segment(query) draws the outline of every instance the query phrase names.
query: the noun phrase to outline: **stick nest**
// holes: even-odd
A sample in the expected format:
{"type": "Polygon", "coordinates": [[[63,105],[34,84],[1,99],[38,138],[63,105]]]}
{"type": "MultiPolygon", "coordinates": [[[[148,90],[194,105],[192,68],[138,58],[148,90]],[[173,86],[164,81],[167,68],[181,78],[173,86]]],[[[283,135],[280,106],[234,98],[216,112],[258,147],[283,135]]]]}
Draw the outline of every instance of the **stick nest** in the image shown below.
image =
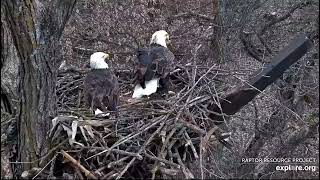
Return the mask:
{"type": "Polygon", "coordinates": [[[176,94],[165,95],[155,94],[150,97],[139,100],[131,99],[133,87],[132,82],[132,72],[128,70],[119,70],[115,72],[119,79],[121,89],[120,104],[117,117],[115,112],[110,112],[110,116],[106,118],[95,118],[89,108],[84,106],[82,94],[82,88],[83,79],[87,70],[71,69],[59,72],[57,87],[57,92],[59,111],[59,115],[52,120],[53,127],[50,132],[50,139],[57,152],[51,162],[51,168],[47,171],[48,176],[76,178],[105,179],[134,178],[174,178],[178,177],[191,178],[195,177],[193,173],[187,164],[204,157],[209,146],[219,145],[218,137],[222,130],[218,128],[208,116],[211,112],[207,108],[209,104],[218,103],[224,87],[219,78],[226,74],[218,67],[199,67],[187,66],[178,66],[170,76],[171,89],[176,94]]]}

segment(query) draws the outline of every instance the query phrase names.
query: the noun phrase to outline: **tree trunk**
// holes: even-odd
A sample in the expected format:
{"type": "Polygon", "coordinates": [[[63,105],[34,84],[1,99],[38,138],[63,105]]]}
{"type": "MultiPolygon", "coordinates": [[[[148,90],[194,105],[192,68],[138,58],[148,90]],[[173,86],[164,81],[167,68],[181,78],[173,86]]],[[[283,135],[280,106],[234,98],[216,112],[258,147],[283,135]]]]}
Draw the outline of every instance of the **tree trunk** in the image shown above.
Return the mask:
{"type": "Polygon", "coordinates": [[[5,19],[10,28],[14,43],[17,51],[20,64],[19,71],[19,89],[18,94],[20,98],[19,100],[17,125],[18,133],[18,148],[17,161],[26,162],[33,162],[31,163],[21,163],[17,173],[20,174],[23,170],[27,170],[32,167],[43,166],[47,159],[37,160],[47,154],[50,147],[47,137],[51,122],[51,118],[56,115],[56,103],[55,86],[58,66],[61,61],[61,50],[59,46],[61,36],[67,21],[75,4],[75,0],[60,0],[42,1],[32,0],[28,1],[16,0],[4,0],[3,5],[5,19]]]}

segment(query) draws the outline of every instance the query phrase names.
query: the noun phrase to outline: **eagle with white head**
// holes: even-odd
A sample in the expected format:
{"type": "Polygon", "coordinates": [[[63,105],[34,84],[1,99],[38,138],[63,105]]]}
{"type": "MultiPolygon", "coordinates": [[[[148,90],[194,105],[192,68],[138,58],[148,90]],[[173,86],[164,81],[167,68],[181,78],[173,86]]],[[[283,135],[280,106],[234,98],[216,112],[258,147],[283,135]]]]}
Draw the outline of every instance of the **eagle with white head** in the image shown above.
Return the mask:
{"type": "Polygon", "coordinates": [[[90,56],[90,66],[91,70],[86,76],[84,80],[84,95],[87,106],[88,105],[95,111],[95,115],[104,117],[109,115],[108,113],[104,113],[108,110],[112,111],[116,111],[119,101],[119,87],[117,78],[111,69],[110,70],[107,62],[109,55],[105,53],[101,52],[96,52],[90,56]]]}
{"type": "Polygon", "coordinates": [[[174,70],[174,56],[172,52],[167,48],[167,44],[170,42],[169,38],[169,34],[163,30],[159,30],[154,33],[151,38],[150,42],[150,46],[147,48],[142,48],[138,50],[136,67],[135,68],[135,85],[133,94],[131,98],[140,98],[144,96],[148,96],[154,93],[159,89],[164,91],[168,93],[169,73],[174,70]]]}

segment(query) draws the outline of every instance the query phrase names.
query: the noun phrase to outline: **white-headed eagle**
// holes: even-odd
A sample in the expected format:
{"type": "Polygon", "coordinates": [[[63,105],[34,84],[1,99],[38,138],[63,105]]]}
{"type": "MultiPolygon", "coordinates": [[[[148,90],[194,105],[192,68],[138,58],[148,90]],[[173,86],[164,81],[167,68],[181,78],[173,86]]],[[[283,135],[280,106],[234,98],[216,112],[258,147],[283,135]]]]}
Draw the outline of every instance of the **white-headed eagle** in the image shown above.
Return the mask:
{"type": "Polygon", "coordinates": [[[117,78],[111,69],[109,69],[109,65],[106,61],[109,57],[109,55],[105,53],[101,52],[97,52],[92,54],[90,58],[90,66],[91,70],[86,76],[84,80],[84,95],[86,103],[95,111],[95,115],[107,116],[109,114],[101,114],[108,110],[112,111],[116,111],[118,106],[119,98],[119,87],[117,78]]]}
{"type": "Polygon", "coordinates": [[[152,36],[149,48],[142,48],[138,50],[137,59],[138,60],[135,69],[135,84],[134,91],[132,97],[135,98],[140,98],[145,95],[148,96],[156,92],[159,86],[163,91],[167,92],[168,90],[169,77],[168,74],[174,70],[174,56],[172,52],[167,48],[167,43],[170,42],[168,33],[164,30],[160,30],[155,32],[152,36]]]}

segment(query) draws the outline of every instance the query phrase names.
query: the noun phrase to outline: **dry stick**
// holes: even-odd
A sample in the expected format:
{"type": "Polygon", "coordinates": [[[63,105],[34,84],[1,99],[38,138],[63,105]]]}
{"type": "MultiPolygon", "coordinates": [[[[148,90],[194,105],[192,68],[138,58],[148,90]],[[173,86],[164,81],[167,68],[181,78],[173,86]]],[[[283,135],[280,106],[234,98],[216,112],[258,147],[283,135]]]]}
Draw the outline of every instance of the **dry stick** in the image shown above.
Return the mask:
{"type": "Polygon", "coordinates": [[[212,98],[210,96],[202,95],[204,96],[199,96],[191,100],[190,101],[188,104],[189,107],[191,107],[197,104],[202,103],[205,101],[209,100],[210,99],[212,98]]]}
{"type": "Polygon", "coordinates": [[[106,170],[104,169],[108,168],[106,164],[105,166],[100,167],[99,169],[95,170],[95,173],[101,175],[102,174],[101,171],[106,170]]]}
{"type": "Polygon", "coordinates": [[[169,159],[172,163],[173,161],[173,154],[171,150],[171,148],[170,150],[168,145],[167,153],[169,157],[169,159]]]}
{"type": "MultiPolygon", "coordinates": [[[[153,139],[156,134],[158,134],[164,125],[167,118],[166,118],[164,122],[162,122],[158,128],[148,139],[143,145],[139,151],[138,152],[139,155],[144,149],[145,151],[145,148],[153,139]]],[[[133,163],[136,159],[135,156],[127,165],[117,177],[116,179],[120,179],[128,169],[133,163]]]]}
{"type": "MultiPolygon", "coordinates": [[[[112,149],[129,140],[141,134],[141,133],[146,131],[152,127],[153,127],[159,123],[163,120],[166,120],[168,117],[168,115],[167,115],[163,117],[158,117],[158,120],[155,120],[150,126],[149,124],[145,125],[140,128],[139,127],[139,132],[135,134],[132,135],[132,133],[121,140],[118,141],[111,146],[110,149],[112,149]]],[[[109,152],[111,151],[107,152],[106,156],[107,156],[111,153],[109,152]]]]}
{"type": "Polygon", "coordinates": [[[118,154],[130,156],[138,158],[140,160],[144,159],[143,158],[142,156],[136,153],[124,151],[125,150],[113,149],[106,147],[85,147],[83,148],[95,149],[100,150],[104,150],[104,151],[106,150],[110,152],[113,152],[118,154]]]}
{"type": "MultiPolygon", "coordinates": [[[[169,143],[168,150],[172,151],[171,150],[172,146],[175,144],[178,139],[173,139],[170,144],[169,143]]],[[[180,128],[182,129],[177,133],[177,137],[181,136],[182,134],[186,129],[186,127],[182,127],[184,128],[180,128]]]]}
{"type": "Polygon", "coordinates": [[[206,134],[206,131],[197,126],[183,120],[179,120],[179,122],[180,122],[185,126],[195,131],[200,134],[204,134],[202,135],[206,134]]]}
{"type": "Polygon", "coordinates": [[[206,152],[205,145],[209,142],[211,135],[219,128],[216,126],[211,129],[209,131],[205,136],[206,137],[201,137],[200,146],[200,165],[201,179],[204,179],[203,164],[203,152],[206,152]]]}
{"type": "Polygon", "coordinates": [[[32,180],[36,178],[49,164],[55,159],[57,155],[56,155],[42,168],[32,179],[32,180]]]}
{"type": "Polygon", "coordinates": [[[61,152],[64,156],[65,157],[69,160],[75,165],[78,166],[81,171],[85,173],[86,176],[92,179],[98,179],[98,178],[84,167],[80,164],[80,162],[76,160],[66,152],[63,150],[61,150],[61,152]]]}
{"type": "MultiPolygon", "coordinates": [[[[221,105],[219,98],[220,100],[220,98],[217,92],[215,85],[213,85],[213,89],[215,94],[217,98],[215,99],[214,97],[213,99],[215,103],[218,107],[221,113],[222,112],[223,112],[221,105]]],[[[225,117],[226,116],[222,116],[223,120],[224,120],[224,124],[228,125],[227,124],[225,117]]]]}
{"type": "Polygon", "coordinates": [[[117,121],[110,120],[112,121],[108,120],[102,120],[104,121],[96,120],[82,120],[80,121],[79,122],[79,126],[89,125],[92,126],[104,126],[108,125],[113,124],[117,121]]]}
{"type": "Polygon", "coordinates": [[[73,115],[75,115],[79,117],[82,117],[84,119],[91,119],[89,117],[74,111],[60,110],[62,111],[58,111],[59,114],[64,113],[69,113],[73,115]]]}
{"type": "Polygon", "coordinates": [[[207,72],[200,77],[197,81],[184,95],[177,101],[174,103],[177,104],[179,102],[187,95],[193,90],[202,79],[203,78],[215,67],[217,66],[214,65],[212,66],[211,66],[207,72]]]}
{"type": "Polygon", "coordinates": [[[123,138],[119,140],[115,143],[109,148],[102,151],[94,155],[87,158],[86,160],[90,159],[94,157],[104,153],[107,152],[106,156],[108,156],[114,148],[135,137],[146,131],[152,127],[153,127],[159,123],[163,120],[163,117],[159,117],[158,120],[154,120],[156,121],[151,124],[152,125],[147,125],[147,127],[144,126],[139,129],[139,132],[134,134],[132,133],[123,138]]]}
{"type": "Polygon", "coordinates": [[[177,174],[178,170],[174,169],[170,169],[162,167],[159,167],[159,170],[164,174],[170,175],[171,176],[175,176],[177,174]]]}
{"type": "Polygon", "coordinates": [[[101,179],[111,179],[117,175],[120,174],[113,170],[103,176],[101,179]]]}
{"type": "MultiPolygon", "coordinates": [[[[164,140],[162,139],[163,144],[162,145],[160,152],[158,155],[158,158],[165,158],[166,154],[165,152],[164,154],[164,151],[168,142],[168,137],[171,137],[173,133],[172,134],[173,129],[175,132],[176,128],[173,128],[169,135],[166,138],[162,136],[165,136],[166,134],[166,132],[168,125],[167,125],[163,127],[160,133],[160,136],[161,134],[162,138],[165,138],[164,140]]],[[[159,163],[159,161],[155,161],[154,166],[152,170],[152,178],[151,178],[152,180],[155,179],[156,173],[160,166],[159,163]]]]}
{"type": "Polygon", "coordinates": [[[154,180],[156,175],[156,173],[159,168],[159,165],[156,160],[154,168],[151,170],[152,174],[152,175],[151,179],[154,180]]]}
{"type": "MultiPolygon", "coordinates": [[[[10,164],[22,164],[20,163],[29,164],[34,163],[39,161],[44,160],[53,152],[59,147],[63,145],[64,143],[68,142],[69,139],[65,139],[64,141],[60,143],[49,151],[47,154],[42,157],[41,157],[38,159],[33,161],[27,162],[10,162],[10,164]]],[[[41,165],[41,162],[40,163],[41,165]]]]}
{"type": "Polygon", "coordinates": [[[120,105],[118,108],[121,108],[133,105],[135,105],[140,103],[144,103],[144,101],[140,100],[139,101],[131,102],[127,104],[120,105]]]}
{"type": "Polygon", "coordinates": [[[184,135],[186,136],[187,142],[187,146],[188,144],[191,148],[196,159],[197,158],[198,160],[199,157],[193,144],[190,138],[190,137],[186,131],[185,130],[184,135]]]}
{"type": "Polygon", "coordinates": [[[175,132],[176,132],[177,128],[175,126],[171,131],[166,138],[165,142],[164,142],[162,147],[160,151],[160,153],[162,156],[163,159],[167,153],[166,151],[165,153],[166,147],[169,147],[167,146],[169,142],[169,141],[175,132]]]}
{"type": "Polygon", "coordinates": [[[190,171],[183,163],[180,156],[178,151],[176,147],[175,149],[175,155],[177,158],[178,163],[181,165],[182,169],[182,171],[187,179],[191,179],[192,178],[193,180],[194,176],[190,171]]]}
{"type": "Polygon", "coordinates": [[[135,157],[131,159],[131,160],[121,172],[117,177],[116,179],[120,179],[128,169],[133,163],[136,159],[135,157]]]}
{"type": "Polygon", "coordinates": [[[175,119],[175,121],[176,123],[179,119],[183,111],[186,107],[190,100],[192,96],[192,93],[193,89],[189,89],[192,91],[189,91],[180,98],[174,105],[180,100],[184,97],[186,97],[184,96],[188,93],[190,93],[186,101],[182,107],[180,109],[175,119]]]}
{"type": "Polygon", "coordinates": [[[186,162],[184,161],[186,161],[188,148],[186,147],[185,146],[182,157],[182,161],[186,162]]]}
{"type": "Polygon", "coordinates": [[[160,133],[160,135],[162,143],[166,142],[165,141],[166,133],[167,133],[168,123],[167,125],[163,127],[160,133]]]}
{"type": "Polygon", "coordinates": [[[70,165],[75,169],[77,176],[78,174],[79,179],[83,180],[84,178],[82,175],[80,169],[79,171],[79,167],[73,164],[70,165]]]}
{"type": "Polygon", "coordinates": [[[184,105],[182,108],[180,108],[179,112],[178,112],[176,117],[174,121],[175,122],[177,122],[179,119],[181,115],[183,110],[185,107],[184,105]]]}
{"type": "Polygon", "coordinates": [[[203,151],[201,145],[203,143],[203,139],[201,136],[200,143],[200,153],[199,151],[200,157],[200,167],[201,179],[204,179],[203,164],[203,151]]]}
{"type": "Polygon", "coordinates": [[[179,169],[180,167],[181,166],[177,164],[169,161],[165,159],[164,159],[154,156],[149,155],[147,152],[144,152],[144,153],[146,156],[147,157],[152,160],[157,161],[159,161],[169,165],[174,166],[174,167],[179,169]]]}
{"type": "Polygon", "coordinates": [[[198,117],[190,112],[190,109],[186,109],[186,110],[185,114],[188,119],[190,119],[191,123],[196,124],[198,124],[195,119],[198,118],[198,117]]]}
{"type": "Polygon", "coordinates": [[[129,156],[127,156],[125,157],[113,162],[110,162],[107,167],[110,168],[115,167],[113,166],[119,165],[125,161],[125,160],[129,159],[129,156]]]}
{"type": "Polygon", "coordinates": [[[215,131],[218,130],[218,127],[216,126],[214,127],[208,131],[208,133],[204,136],[206,137],[203,137],[201,142],[200,147],[203,151],[206,151],[206,148],[205,147],[208,143],[210,139],[212,134],[214,134],[215,131]]]}
{"type": "Polygon", "coordinates": [[[122,122],[130,120],[140,119],[147,116],[158,115],[164,115],[169,113],[171,112],[160,112],[162,113],[158,112],[160,113],[152,113],[144,114],[139,116],[129,117],[119,119],[113,118],[108,119],[109,122],[113,121],[115,122],[119,121],[117,122],[122,122]]]}

